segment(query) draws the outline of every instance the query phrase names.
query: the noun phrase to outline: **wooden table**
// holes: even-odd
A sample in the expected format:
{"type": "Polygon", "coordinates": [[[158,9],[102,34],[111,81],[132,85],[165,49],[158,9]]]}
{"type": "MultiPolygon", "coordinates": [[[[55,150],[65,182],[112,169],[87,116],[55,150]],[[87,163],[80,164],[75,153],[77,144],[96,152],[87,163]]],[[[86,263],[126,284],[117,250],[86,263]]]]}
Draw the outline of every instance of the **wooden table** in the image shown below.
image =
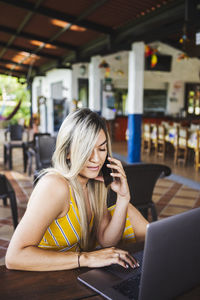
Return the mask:
{"type": "MultiPolygon", "coordinates": [[[[77,280],[77,276],[82,273],[88,270],[87,268],[75,269],[73,270],[59,271],[37,272],[8,270],[5,266],[0,266],[0,299],[3,300],[41,300],[60,300],[65,299],[74,300],[83,299],[96,300],[100,300],[104,299],[95,292],[85,286],[77,280]]],[[[200,300],[200,286],[199,286],[191,291],[177,298],[177,300],[200,300]]],[[[142,243],[134,246],[135,251],[139,251],[142,247],[142,243]]]]}
{"type": "Polygon", "coordinates": [[[56,300],[67,299],[71,300],[76,299],[87,299],[88,297],[95,296],[96,293],[82,285],[77,279],[79,273],[84,270],[57,271],[41,272],[15,271],[11,270],[7,270],[5,266],[0,266],[0,299],[2,300],[6,299],[21,300],[43,299],[56,300]]]}

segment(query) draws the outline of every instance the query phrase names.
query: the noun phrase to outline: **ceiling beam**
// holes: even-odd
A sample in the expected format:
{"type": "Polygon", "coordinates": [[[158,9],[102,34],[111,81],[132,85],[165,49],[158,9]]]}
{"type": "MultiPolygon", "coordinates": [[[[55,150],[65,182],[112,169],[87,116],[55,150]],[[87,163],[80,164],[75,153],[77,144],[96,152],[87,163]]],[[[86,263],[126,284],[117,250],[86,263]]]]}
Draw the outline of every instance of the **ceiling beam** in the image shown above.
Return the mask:
{"type": "MultiPolygon", "coordinates": [[[[34,13],[32,12],[27,13],[26,15],[21,22],[17,29],[18,32],[22,31],[22,30],[24,27],[29,21],[34,13]]],[[[0,58],[3,57],[3,56],[8,48],[14,41],[16,37],[14,34],[13,36],[11,36],[9,40],[7,42],[7,46],[3,49],[1,50],[0,54],[0,58]]],[[[40,5],[43,0],[36,0],[34,5],[35,9],[40,5]]]]}
{"type": "MultiPolygon", "coordinates": [[[[168,4],[167,4],[156,10],[142,17],[141,17],[116,31],[114,34],[110,35],[102,36],[95,40],[79,48],[75,53],[71,52],[66,56],[53,62],[52,61],[40,67],[38,71],[43,72],[50,69],[50,65],[54,67],[58,66],[58,62],[64,65],[68,62],[74,63],[84,61],[89,61],[91,56],[98,54],[104,55],[110,53],[122,50],[129,50],[132,43],[135,41],[143,40],[145,42],[152,42],[158,40],[162,40],[163,37],[168,37],[169,33],[173,35],[178,30],[182,31],[182,27],[184,20],[185,4],[184,0],[177,0],[168,4]]],[[[25,1],[15,1],[20,3],[25,1]]],[[[12,2],[14,1],[9,0],[8,3],[12,2]]]]}
{"type": "Polygon", "coordinates": [[[19,74],[26,76],[27,75],[26,72],[21,71],[17,70],[13,69],[15,70],[12,70],[8,68],[1,66],[0,67],[0,72],[2,70],[9,73],[15,73],[21,75],[19,74]]]}
{"type": "Polygon", "coordinates": [[[56,19],[60,20],[80,26],[102,33],[107,34],[112,34],[113,32],[112,28],[95,23],[90,21],[84,20],[80,20],[75,16],[52,9],[45,6],[41,6],[36,9],[35,8],[33,3],[22,0],[18,1],[14,0],[0,0],[0,2],[4,2],[4,3],[19,7],[20,8],[33,12],[40,14],[47,17],[56,19]]]}
{"type": "Polygon", "coordinates": [[[32,65],[28,64],[19,63],[8,59],[2,59],[1,57],[0,62],[0,63],[9,64],[13,64],[13,65],[22,67],[27,69],[31,68],[37,71],[38,68],[33,66],[32,68],[32,65]]]}
{"type": "Polygon", "coordinates": [[[32,50],[31,49],[18,46],[12,45],[7,46],[7,44],[3,42],[0,42],[0,47],[3,47],[11,49],[15,51],[20,51],[24,52],[22,51],[29,53],[29,54],[33,54],[38,56],[48,58],[46,59],[51,59],[55,60],[58,59],[58,56],[49,54],[42,52],[44,53],[38,52],[40,53],[36,53],[32,50]]]}
{"type": "MultiPolygon", "coordinates": [[[[148,42],[150,42],[149,36],[153,36],[151,41],[157,40],[158,36],[163,32],[158,30],[161,27],[165,29],[171,22],[175,22],[177,19],[184,19],[184,14],[185,4],[184,0],[178,0],[174,2],[171,2],[156,10],[144,16],[137,19],[127,26],[125,26],[116,31],[113,35],[109,36],[102,36],[98,39],[94,40],[79,48],[77,57],[79,61],[86,58],[101,52],[106,53],[106,52],[110,53],[111,49],[113,51],[118,48],[124,48],[119,45],[124,45],[125,50],[135,41],[148,39],[148,42]]],[[[64,63],[68,61],[76,62],[76,57],[70,54],[63,58],[64,63]]],[[[173,31],[173,28],[170,29],[173,31]]]]}
{"type": "Polygon", "coordinates": [[[74,51],[78,50],[77,49],[77,47],[71,44],[61,42],[57,41],[49,41],[49,39],[43,37],[38,35],[28,33],[21,31],[23,32],[18,33],[18,31],[6,26],[0,25],[0,31],[13,35],[18,36],[16,37],[21,37],[30,40],[34,40],[41,41],[41,42],[50,44],[61,48],[68,49],[74,51]]]}
{"type": "Polygon", "coordinates": [[[161,26],[166,26],[166,24],[168,24],[172,23],[178,19],[184,19],[185,5],[185,1],[183,0],[176,0],[178,1],[171,2],[152,12],[135,20],[127,25],[120,29],[116,32],[115,43],[119,43],[128,38],[132,36],[134,37],[139,36],[143,35],[147,35],[153,31],[158,31],[161,26]]]}

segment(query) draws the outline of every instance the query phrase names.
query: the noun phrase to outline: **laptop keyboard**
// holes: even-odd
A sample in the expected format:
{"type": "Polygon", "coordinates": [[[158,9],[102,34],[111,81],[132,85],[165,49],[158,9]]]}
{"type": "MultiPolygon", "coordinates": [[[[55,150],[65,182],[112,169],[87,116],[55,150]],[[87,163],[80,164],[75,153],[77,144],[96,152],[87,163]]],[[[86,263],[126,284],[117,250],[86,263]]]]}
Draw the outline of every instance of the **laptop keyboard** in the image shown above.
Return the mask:
{"type": "Polygon", "coordinates": [[[113,289],[117,290],[118,292],[127,297],[127,299],[137,300],[139,296],[139,287],[141,275],[141,268],[143,260],[143,251],[139,251],[141,252],[134,253],[133,256],[139,261],[140,265],[140,267],[133,270],[132,268],[125,269],[121,267],[119,266],[117,266],[121,268],[121,272],[119,272],[119,270],[117,275],[123,279],[121,282],[113,286],[113,289]],[[125,272],[127,275],[129,276],[125,276],[125,272]],[[123,272],[123,276],[122,275],[123,272]]]}
{"type": "Polygon", "coordinates": [[[141,274],[139,274],[135,276],[127,279],[123,281],[118,284],[114,285],[113,288],[123,295],[130,299],[138,299],[139,295],[139,287],[141,274]]]}

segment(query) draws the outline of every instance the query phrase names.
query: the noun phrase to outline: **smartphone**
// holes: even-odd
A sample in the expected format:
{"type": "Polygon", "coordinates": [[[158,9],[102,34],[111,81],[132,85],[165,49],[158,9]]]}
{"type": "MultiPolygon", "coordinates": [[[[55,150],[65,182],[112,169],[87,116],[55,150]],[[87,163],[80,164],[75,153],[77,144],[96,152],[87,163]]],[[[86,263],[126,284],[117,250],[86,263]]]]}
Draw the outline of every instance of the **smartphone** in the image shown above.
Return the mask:
{"type": "Polygon", "coordinates": [[[108,159],[108,158],[107,156],[103,166],[101,170],[104,180],[104,183],[106,187],[113,182],[113,177],[109,174],[112,173],[112,169],[107,167],[107,164],[111,164],[110,163],[108,159]]]}

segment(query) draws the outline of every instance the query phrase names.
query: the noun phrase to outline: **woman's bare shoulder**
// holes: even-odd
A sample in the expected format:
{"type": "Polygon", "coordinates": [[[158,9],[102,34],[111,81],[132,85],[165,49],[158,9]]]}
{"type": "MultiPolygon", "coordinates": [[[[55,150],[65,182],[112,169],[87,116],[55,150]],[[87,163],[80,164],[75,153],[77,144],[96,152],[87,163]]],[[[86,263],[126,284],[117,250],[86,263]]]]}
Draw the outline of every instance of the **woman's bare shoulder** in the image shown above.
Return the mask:
{"type": "Polygon", "coordinates": [[[60,174],[52,172],[49,172],[41,177],[37,185],[36,186],[39,184],[39,186],[46,188],[55,189],[56,191],[57,192],[62,191],[67,192],[65,191],[69,191],[69,183],[67,179],[60,174]]]}
{"type": "Polygon", "coordinates": [[[69,189],[69,184],[68,180],[61,175],[56,173],[51,172],[44,175],[40,178],[33,191],[30,200],[38,198],[43,199],[43,201],[48,198],[48,202],[60,203],[60,205],[65,205],[67,201],[69,203],[70,194],[69,189]]]}

